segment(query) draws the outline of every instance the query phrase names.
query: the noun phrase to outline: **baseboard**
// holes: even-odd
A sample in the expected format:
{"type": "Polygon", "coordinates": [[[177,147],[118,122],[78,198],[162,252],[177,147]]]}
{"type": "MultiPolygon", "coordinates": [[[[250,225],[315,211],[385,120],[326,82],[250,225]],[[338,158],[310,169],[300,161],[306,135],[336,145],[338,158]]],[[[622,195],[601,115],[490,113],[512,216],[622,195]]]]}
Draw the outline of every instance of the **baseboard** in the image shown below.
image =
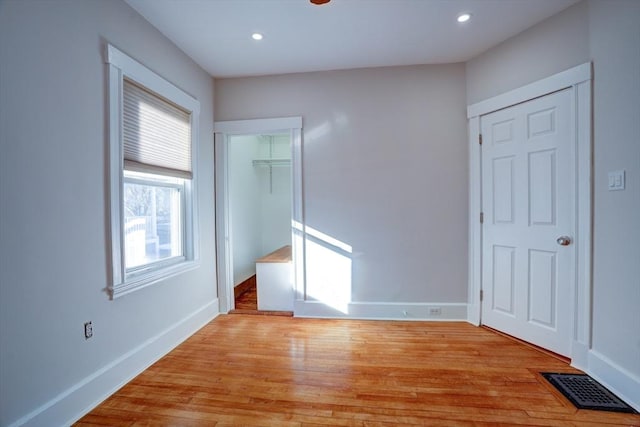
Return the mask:
{"type": "Polygon", "coordinates": [[[588,368],[585,372],[602,384],[624,401],[638,411],[640,411],[640,395],[637,390],[640,390],[640,378],[632,374],[616,364],[605,356],[595,351],[591,350],[588,357],[588,368]]]}
{"type": "Polygon", "coordinates": [[[571,355],[571,365],[576,368],[586,372],[588,369],[588,365],[589,349],[587,345],[583,343],[574,340],[572,344],[571,355]]]}
{"type": "Polygon", "coordinates": [[[388,303],[366,302],[352,302],[341,308],[335,308],[319,301],[307,301],[297,300],[294,307],[294,317],[342,318],[386,320],[445,321],[467,321],[467,303],[388,303]],[[436,309],[441,309],[438,315],[436,309]]]}
{"type": "Polygon", "coordinates": [[[71,425],[132,379],[170,351],[219,314],[219,302],[217,298],[187,316],[175,324],[76,384],[40,407],[11,424],[9,427],[26,426],[42,426],[71,425]]]}
{"type": "Polygon", "coordinates": [[[481,318],[480,313],[480,307],[479,305],[472,302],[468,304],[467,305],[467,316],[466,320],[470,323],[475,326],[480,326],[481,322],[480,321],[481,318]]]}

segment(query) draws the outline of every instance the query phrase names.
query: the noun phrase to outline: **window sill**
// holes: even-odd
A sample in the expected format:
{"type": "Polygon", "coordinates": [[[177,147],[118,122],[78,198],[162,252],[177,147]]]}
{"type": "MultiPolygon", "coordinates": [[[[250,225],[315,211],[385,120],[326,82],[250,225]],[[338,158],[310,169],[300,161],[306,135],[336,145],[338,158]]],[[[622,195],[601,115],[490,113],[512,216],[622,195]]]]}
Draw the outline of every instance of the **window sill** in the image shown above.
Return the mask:
{"type": "Polygon", "coordinates": [[[115,299],[135,291],[157,283],[178,275],[195,269],[199,267],[199,263],[196,261],[184,261],[163,268],[129,278],[122,283],[113,285],[110,290],[112,299],[115,299]]]}

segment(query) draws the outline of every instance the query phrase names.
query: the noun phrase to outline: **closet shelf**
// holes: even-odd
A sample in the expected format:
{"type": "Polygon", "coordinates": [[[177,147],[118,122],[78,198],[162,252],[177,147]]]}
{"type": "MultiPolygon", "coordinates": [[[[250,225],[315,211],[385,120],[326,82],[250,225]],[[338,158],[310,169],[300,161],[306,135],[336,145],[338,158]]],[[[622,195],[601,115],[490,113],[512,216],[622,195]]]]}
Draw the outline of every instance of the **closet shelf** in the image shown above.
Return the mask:
{"type": "Polygon", "coordinates": [[[253,166],[288,166],[292,163],[290,159],[256,159],[254,160],[253,161],[253,166]]]}

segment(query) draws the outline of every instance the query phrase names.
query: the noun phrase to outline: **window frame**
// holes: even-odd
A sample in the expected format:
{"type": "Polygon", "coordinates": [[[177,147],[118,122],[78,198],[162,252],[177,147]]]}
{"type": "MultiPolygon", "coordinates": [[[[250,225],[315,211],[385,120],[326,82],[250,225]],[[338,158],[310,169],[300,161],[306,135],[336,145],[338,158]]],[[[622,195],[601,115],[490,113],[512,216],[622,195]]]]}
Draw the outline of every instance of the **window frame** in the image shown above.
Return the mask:
{"type": "Polygon", "coordinates": [[[140,63],[108,43],[106,49],[106,62],[108,66],[109,148],[109,200],[111,259],[111,276],[108,286],[109,296],[113,299],[198,267],[199,259],[197,200],[196,195],[200,102],[140,63]],[[125,267],[124,248],[124,190],[123,127],[123,86],[125,77],[190,112],[192,169],[192,179],[185,179],[182,208],[184,225],[183,236],[183,259],[158,260],[132,269],[128,272],[125,267]]]}

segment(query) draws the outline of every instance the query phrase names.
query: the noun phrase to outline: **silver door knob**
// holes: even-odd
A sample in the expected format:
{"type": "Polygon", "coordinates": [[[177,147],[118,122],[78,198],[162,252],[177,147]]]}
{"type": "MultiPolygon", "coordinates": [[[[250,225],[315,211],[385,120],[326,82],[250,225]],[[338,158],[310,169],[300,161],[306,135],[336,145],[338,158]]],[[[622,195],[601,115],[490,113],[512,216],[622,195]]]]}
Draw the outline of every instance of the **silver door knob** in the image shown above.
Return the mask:
{"type": "Polygon", "coordinates": [[[561,236],[556,239],[557,243],[562,246],[566,246],[570,245],[572,241],[570,237],[566,236],[561,236]]]}

